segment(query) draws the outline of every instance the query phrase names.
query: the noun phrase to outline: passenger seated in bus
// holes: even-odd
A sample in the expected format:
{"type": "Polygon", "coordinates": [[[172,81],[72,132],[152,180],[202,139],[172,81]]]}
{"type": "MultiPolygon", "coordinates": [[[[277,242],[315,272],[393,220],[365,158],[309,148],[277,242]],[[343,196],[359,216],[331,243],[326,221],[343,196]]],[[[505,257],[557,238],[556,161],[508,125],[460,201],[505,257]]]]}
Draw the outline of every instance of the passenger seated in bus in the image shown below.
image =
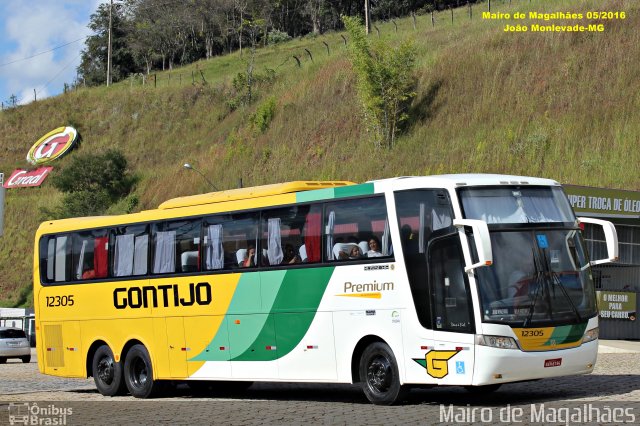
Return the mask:
{"type": "Polygon", "coordinates": [[[342,244],[337,254],[337,258],[340,260],[350,260],[359,259],[363,257],[359,245],[352,243],[347,244],[342,244]]]}
{"type": "Polygon", "coordinates": [[[254,267],[255,265],[255,246],[251,244],[249,244],[247,249],[245,257],[239,264],[240,267],[254,267]]]}
{"type": "Polygon", "coordinates": [[[297,255],[293,245],[289,244],[286,244],[284,250],[284,256],[282,262],[281,260],[281,264],[292,264],[301,263],[301,258],[297,255]]]}
{"type": "Polygon", "coordinates": [[[383,255],[380,250],[381,250],[381,245],[379,240],[376,236],[372,235],[369,239],[368,242],[369,246],[369,250],[366,254],[366,257],[379,257],[383,256],[383,255]]]}

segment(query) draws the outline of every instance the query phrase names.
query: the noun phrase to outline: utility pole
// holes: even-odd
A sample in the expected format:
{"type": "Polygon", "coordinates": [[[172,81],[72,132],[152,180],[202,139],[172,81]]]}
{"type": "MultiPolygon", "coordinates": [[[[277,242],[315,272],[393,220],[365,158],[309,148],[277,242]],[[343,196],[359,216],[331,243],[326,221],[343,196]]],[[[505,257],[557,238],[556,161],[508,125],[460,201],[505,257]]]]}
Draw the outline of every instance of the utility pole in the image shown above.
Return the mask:
{"type": "Polygon", "coordinates": [[[5,189],[3,185],[4,183],[4,174],[0,172],[0,237],[3,236],[4,224],[4,207],[5,189]]]}
{"type": "Polygon", "coordinates": [[[111,81],[111,64],[112,58],[111,60],[112,54],[112,18],[113,0],[110,0],[109,11],[108,44],[107,70],[106,85],[110,87],[111,81]]]}
{"type": "Polygon", "coordinates": [[[370,4],[370,0],[365,0],[365,6],[364,4],[365,10],[365,28],[366,34],[369,34],[371,30],[371,25],[370,4]]]}

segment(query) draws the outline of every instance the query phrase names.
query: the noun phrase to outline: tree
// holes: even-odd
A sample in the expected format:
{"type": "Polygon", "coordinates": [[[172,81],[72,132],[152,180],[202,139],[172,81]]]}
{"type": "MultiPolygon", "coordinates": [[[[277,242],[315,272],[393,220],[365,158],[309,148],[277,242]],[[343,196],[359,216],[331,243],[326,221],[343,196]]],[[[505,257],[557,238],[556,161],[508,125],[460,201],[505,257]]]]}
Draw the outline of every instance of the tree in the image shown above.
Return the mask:
{"type": "MultiPolygon", "coordinates": [[[[89,27],[95,34],[88,37],[85,43],[85,48],[81,53],[81,62],[77,69],[79,79],[90,87],[106,83],[107,56],[109,21],[109,3],[102,3],[90,18],[89,27]]],[[[124,6],[114,3],[112,17],[112,81],[116,82],[125,78],[136,69],[131,50],[128,48],[126,21],[124,15],[124,6]]]]}
{"type": "Polygon", "coordinates": [[[413,89],[416,83],[416,79],[413,73],[416,53],[413,44],[409,42],[404,42],[398,47],[394,49],[389,45],[377,39],[372,40],[367,37],[362,21],[358,18],[343,16],[343,21],[351,40],[349,47],[350,58],[357,78],[357,90],[362,106],[366,125],[373,135],[376,147],[392,148],[399,130],[399,126],[407,117],[406,111],[411,100],[415,95],[413,89]]]}

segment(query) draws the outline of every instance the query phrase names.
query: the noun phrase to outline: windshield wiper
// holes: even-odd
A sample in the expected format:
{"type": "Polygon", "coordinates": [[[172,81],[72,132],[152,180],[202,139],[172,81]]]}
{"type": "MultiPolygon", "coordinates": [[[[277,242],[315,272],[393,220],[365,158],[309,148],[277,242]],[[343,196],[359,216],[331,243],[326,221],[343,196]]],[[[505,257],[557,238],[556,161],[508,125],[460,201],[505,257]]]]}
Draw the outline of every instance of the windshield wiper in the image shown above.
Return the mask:
{"type": "Polygon", "coordinates": [[[579,323],[581,323],[582,319],[577,308],[565,288],[556,272],[552,270],[550,270],[552,281],[553,286],[559,286],[562,292],[568,301],[579,323]]]}
{"type": "Polygon", "coordinates": [[[539,292],[543,284],[544,280],[543,275],[543,271],[541,267],[539,258],[536,254],[535,248],[532,248],[532,252],[534,264],[534,284],[536,284],[536,288],[533,300],[530,305],[528,315],[523,324],[523,328],[526,328],[530,323],[534,314],[539,292]]]}

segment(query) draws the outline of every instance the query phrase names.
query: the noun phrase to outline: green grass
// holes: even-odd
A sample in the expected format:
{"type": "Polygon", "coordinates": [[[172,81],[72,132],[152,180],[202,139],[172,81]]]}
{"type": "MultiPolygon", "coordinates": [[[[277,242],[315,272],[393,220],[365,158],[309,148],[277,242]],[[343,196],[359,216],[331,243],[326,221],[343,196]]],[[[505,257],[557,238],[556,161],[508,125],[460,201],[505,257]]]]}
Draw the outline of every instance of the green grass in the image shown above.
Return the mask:
{"type": "MultiPolygon", "coordinates": [[[[474,6],[473,20],[469,20],[467,7],[455,10],[452,25],[449,11],[436,14],[437,24],[432,28],[429,15],[419,16],[415,32],[410,18],[399,20],[397,34],[392,23],[376,23],[383,37],[393,44],[409,38],[416,42],[418,86],[406,129],[392,151],[376,150],[361,120],[354,79],[340,32],[258,49],[255,70],[275,69],[276,81],[256,87],[254,103],[230,111],[228,104],[233,97],[233,77],[245,69],[249,51],[218,57],[157,74],[157,87],[132,79],[107,87],[79,90],[0,113],[0,169],[8,174],[16,167],[25,167],[24,157],[32,143],[49,130],[71,122],[83,135],[82,151],[122,150],[141,179],[135,191],[142,209],[154,208],[168,198],[208,191],[209,187],[198,174],[182,169],[183,162],[193,163],[221,189],[234,188],[241,177],[246,186],[300,179],[342,179],[359,181],[402,175],[483,172],[546,176],[567,183],[640,190],[640,174],[635,170],[640,159],[640,69],[636,63],[640,53],[640,4],[635,1],[594,0],[514,1],[510,9],[507,2],[492,2],[493,11],[549,11],[626,10],[627,20],[608,22],[605,34],[504,34],[504,21],[482,21],[481,14],[487,3],[474,6]],[[257,107],[273,96],[277,105],[263,131],[256,131],[254,120],[257,107]],[[196,76],[196,85],[191,84],[192,71],[196,76]],[[312,51],[312,62],[304,49],[312,51]],[[292,56],[302,60],[300,68],[292,56]],[[323,40],[331,47],[328,55],[323,40]],[[202,85],[201,69],[207,83],[202,85]]],[[[0,305],[30,304],[33,237],[39,222],[39,208],[59,201],[60,195],[46,182],[41,189],[8,190],[4,238],[0,238],[0,305]]],[[[66,158],[53,165],[64,168],[66,158]]]]}

